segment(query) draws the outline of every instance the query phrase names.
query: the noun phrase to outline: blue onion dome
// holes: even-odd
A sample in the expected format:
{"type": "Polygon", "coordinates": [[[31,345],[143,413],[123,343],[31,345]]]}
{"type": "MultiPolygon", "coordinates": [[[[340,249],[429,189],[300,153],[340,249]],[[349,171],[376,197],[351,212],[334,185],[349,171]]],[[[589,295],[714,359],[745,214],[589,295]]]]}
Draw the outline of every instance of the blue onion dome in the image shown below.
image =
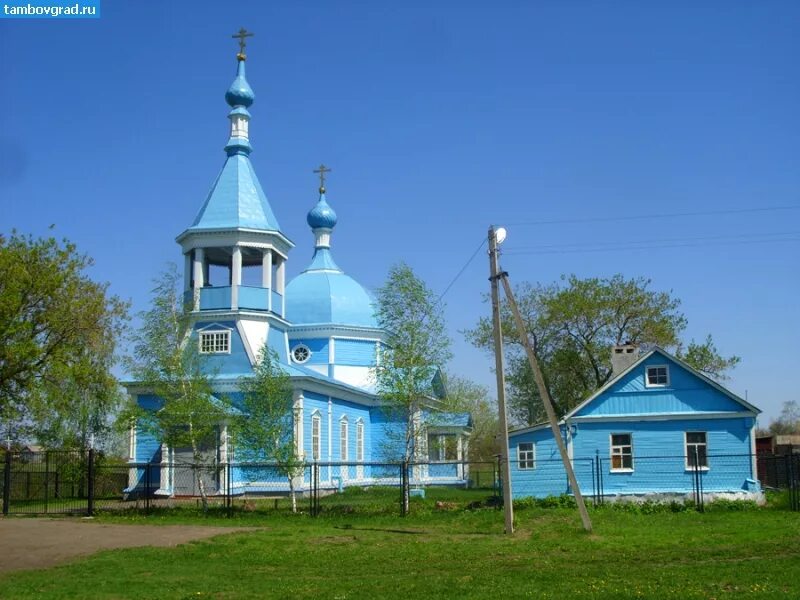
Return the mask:
{"type": "Polygon", "coordinates": [[[240,58],[238,62],[237,75],[233,82],[227,91],[225,95],[226,102],[232,107],[242,106],[249,107],[253,102],[255,98],[255,94],[246,79],[245,74],[245,61],[240,58]]]}
{"type": "Polygon", "coordinates": [[[333,229],[337,223],[337,216],[335,212],[326,201],[324,192],[321,192],[319,200],[313,209],[307,214],[307,223],[312,229],[321,228],[333,229]]]}

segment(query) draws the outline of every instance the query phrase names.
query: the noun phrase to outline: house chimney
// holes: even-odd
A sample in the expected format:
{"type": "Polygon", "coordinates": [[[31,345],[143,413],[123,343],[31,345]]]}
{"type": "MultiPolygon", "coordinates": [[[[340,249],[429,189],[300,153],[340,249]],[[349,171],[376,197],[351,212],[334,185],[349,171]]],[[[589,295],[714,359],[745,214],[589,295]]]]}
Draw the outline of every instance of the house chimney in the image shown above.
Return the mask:
{"type": "Polygon", "coordinates": [[[639,345],[635,343],[627,342],[623,344],[615,345],[612,349],[611,361],[612,367],[612,376],[615,377],[624,371],[640,358],[639,345]]]}

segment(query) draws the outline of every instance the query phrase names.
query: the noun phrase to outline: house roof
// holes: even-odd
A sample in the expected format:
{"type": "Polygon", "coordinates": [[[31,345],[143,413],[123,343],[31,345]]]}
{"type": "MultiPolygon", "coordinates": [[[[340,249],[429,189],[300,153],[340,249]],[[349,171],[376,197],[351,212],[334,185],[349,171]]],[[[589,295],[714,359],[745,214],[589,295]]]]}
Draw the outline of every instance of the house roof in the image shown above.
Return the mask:
{"type": "MultiPolygon", "coordinates": [[[[658,354],[683,368],[732,400],[738,403],[751,412],[758,415],[762,411],[680,359],[674,356],[658,346],[654,346],[651,350],[645,353],[628,367],[613,377],[604,385],[582,402],[571,410],[559,420],[559,424],[563,424],[600,396],[606,392],[628,374],[637,368],[654,354],[658,354]]],[[[518,433],[526,431],[533,431],[547,427],[549,423],[542,423],[514,430],[511,433],[518,433]]]]}

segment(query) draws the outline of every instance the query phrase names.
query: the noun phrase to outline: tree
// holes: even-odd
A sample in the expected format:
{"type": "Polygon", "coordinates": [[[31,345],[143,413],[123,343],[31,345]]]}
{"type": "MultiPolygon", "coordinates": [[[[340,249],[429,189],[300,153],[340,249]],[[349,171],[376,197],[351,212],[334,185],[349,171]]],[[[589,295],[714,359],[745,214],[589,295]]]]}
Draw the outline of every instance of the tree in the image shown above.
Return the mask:
{"type": "MultiPolygon", "coordinates": [[[[141,326],[133,337],[133,351],[129,361],[129,370],[136,379],[137,385],[160,398],[160,407],[156,410],[144,410],[134,406],[122,417],[126,420],[134,419],[138,428],[160,440],[171,448],[191,447],[194,466],[201,466],[201,472],[210,470],[214,465],[204,450],[218,441],[220,425],[226,422],[232,413],[227,397],[214,397],[212,386],[213,375],[205,358],[200,352],[193,333],[191,313],[178,292],[178,272],[173,264],[155,283],[151,309],[141,314],[141,326]]],[[[208,507],[208,493],[202,473],[197,480],[204,512],[208,507]]]]}
{"type": "Polygon", "coordinates": [[[241,379],[241,389],[243,393],[242,413],[238,420],[235,438],[237,452],[249,460],[273,462],[280,473],[287,477],[289,485],[293,512],[297,510],[295,487],[295,478],[302,474],[303,462],[296,452],[294,432],[294,415],[292,403],[292,389],[289,377],[281,368],[278,356],[265,346],[260,353],[253,376],[241,379]]]}
{"type": "MultiPolygon", "coordinates": [[[[522,283],[515,291],[520,310],[528,325],[528,335],[541,366],[546,384],[558,414],[562,416],[611,379],[611,347],[622,343],[653,344],[675,351],[678,356],[699,370],[718,379],[724,376],[725,371],[739,362],[739,357],[725,358],[719,355],[710,335],[702,345],[692,341],[684,351],[680,343],[680,335],[688,325],[685,316],[679,311],[680,301],[667,292],[650,290],[650,280],[643,278],[626,278],[619,274],[612,277],[581,279],[574,275],[562,277],[560,282],[547,286],[522,283]]],[[[509,354],[508,367],[509,404],[512,418],[517,422],[534,424],[545,420],[543,406],[507,304],[503,302],[501,312],[504,339],[509,354]]],[[[478,347],[492,350],[492,320],[486,317],[480,320],[475,328],[466,332],[467,338],[478,347]]]]}
{"type": "Polygon", "coordinates": [[[796,401],[786,401],[783,404],[781,413],[779,417],[771,422],[768,428],[770,434],[781,435],[800,434],[800,404],[796,401]]]}
{"type": "Polygon", "coordinates": [[[441,402],[440,409],[447,412],[466,412],[471,414],[473,426],[469,442],[469,455],[471,461],[492,461],[498,452],[497,437],[499,430],[498,415],[496,405],[490,397],[487,388],[462,377],[449,373],[446,378],[447,395],[441,402]]]}
{"type": "Polygon", "coordinates": [[[75,245],[66,240],[58,241],[54,238],[35,238],[12,232],[10,237],[0,236],[0,416],[11,422],[27,425],[28,433],[51,443],[78,442],[84,445],[90,434],[98,433],[119,402],[118,383],[110,372],[116,361],[115,350],[127,319],[128,304],[108,293],[108,284],[93,282],[86,272],[93,263],[87,255],[79,253],[75,245]]]}
{"type": "Polygon", "coordinates": [[[438,366],[446,363],[450,357],[450,340],[446,332],[442,307],[435,299],[433,293],[408,265],[401,263],[391,267],[386,283],[377,292],[377,319],[381,328],[387,333],[387,347],[381,354],[375,370],[377,392],[387,414],[401,426],[386,429],[388,444],[384,451],[388,459],[412,460],[419,450],[416,441],[424,438],[426,425],[420,413],[429,403],[433,393],[432,384],[438,366]]]}

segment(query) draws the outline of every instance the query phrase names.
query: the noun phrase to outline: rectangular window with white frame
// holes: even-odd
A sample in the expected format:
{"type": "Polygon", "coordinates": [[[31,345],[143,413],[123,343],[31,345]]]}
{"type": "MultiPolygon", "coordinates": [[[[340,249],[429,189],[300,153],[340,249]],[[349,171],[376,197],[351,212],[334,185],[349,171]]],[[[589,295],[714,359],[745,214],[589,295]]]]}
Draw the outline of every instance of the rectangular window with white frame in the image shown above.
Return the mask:
{"type": "Polygon", "coordinates": [[[203,331],[199,333],[199,348],[201,354],[230,353],[230,331],[221,331],[203,331]]]}
{"type": "Polygon", "coordinates": [[[633,457],[632,434],[628,433],[611,433],[610,449],[611,467],[611,472],[628,472],[633,471],[633,457]]]}
{"type": "Polygon", "coordinates": [[[667,365],[656,365],[646,367],[646,387],[667,387],[670,385],[669,374],[669,369],[667,365]]]}
{"type": "Polygon", "coordinates": [[[707,432],[696,431],[694,432],[685,432],[686,466],[687,470],[706,470],[709,468],[708,455],[707,432]]]}
{"type": "Polygon", "coordinates": [[[519,443],[517,447],[517,454],[519,469],[522,470],[531,470],[535,469],[535,447],[534,443],[519,443]]]}

